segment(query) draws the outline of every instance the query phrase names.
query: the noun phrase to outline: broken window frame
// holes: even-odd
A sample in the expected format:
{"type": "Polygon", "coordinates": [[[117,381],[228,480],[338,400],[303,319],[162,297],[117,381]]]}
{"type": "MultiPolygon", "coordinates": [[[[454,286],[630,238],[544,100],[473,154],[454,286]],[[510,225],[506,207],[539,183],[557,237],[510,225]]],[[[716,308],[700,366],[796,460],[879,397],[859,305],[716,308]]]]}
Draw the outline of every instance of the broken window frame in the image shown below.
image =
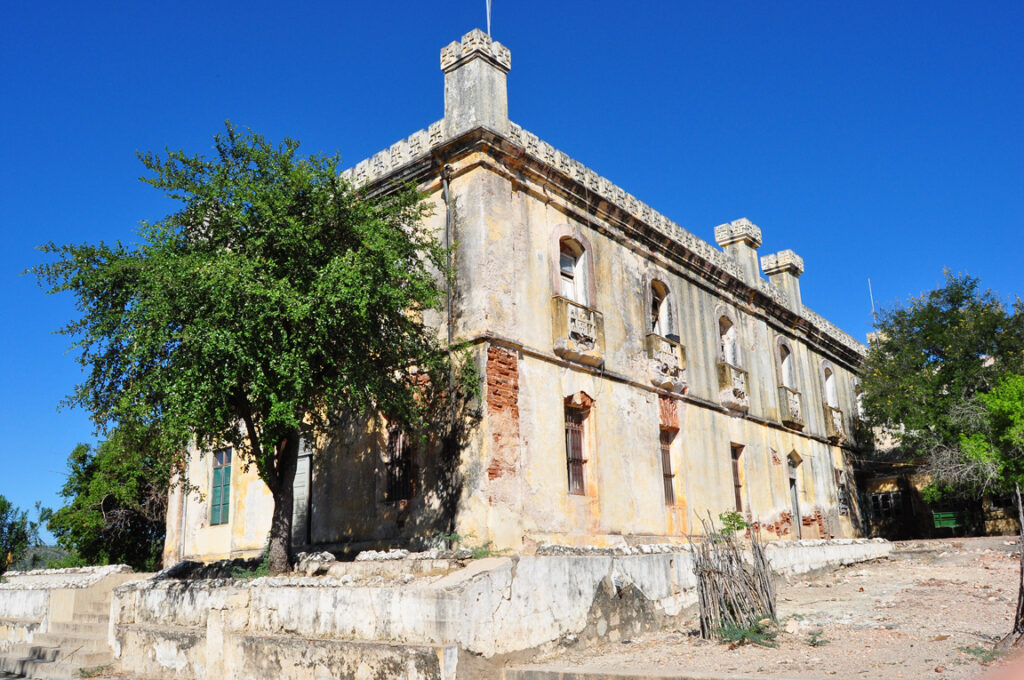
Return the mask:
{"type": "Polygon", "coordinates": [[[743,513],[743,503],[742,496],[743,488],[742,457],[744,446],[736,444],[731,444],[731,465],[733,481],[735,506],[735,511],[739,513],[743,513]]]}
{"type": "Polygon", "coordinates": [[[898,520],[902,514],[902,491],[898,491],[879,492],[869,493],[869,510],[872,521],[883,522],[888,522],[898,520]]]}

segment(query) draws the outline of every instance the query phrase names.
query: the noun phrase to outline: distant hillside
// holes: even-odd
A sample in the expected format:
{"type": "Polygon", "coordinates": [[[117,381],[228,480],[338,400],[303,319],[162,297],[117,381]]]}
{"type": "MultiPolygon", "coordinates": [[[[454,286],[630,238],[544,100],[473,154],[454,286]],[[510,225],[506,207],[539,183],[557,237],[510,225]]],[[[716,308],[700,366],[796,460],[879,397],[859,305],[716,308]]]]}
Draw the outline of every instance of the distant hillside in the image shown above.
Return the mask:
{"type": "Polygon", "coordinates": [[[29,570],[46,568],[49,563],[66,558],[69,554],[67,551],[56,546],[35,546],[27,549],[25,555],[19,560],[11,565],[10,569],[18,571],[29,571],[29,570]]]}

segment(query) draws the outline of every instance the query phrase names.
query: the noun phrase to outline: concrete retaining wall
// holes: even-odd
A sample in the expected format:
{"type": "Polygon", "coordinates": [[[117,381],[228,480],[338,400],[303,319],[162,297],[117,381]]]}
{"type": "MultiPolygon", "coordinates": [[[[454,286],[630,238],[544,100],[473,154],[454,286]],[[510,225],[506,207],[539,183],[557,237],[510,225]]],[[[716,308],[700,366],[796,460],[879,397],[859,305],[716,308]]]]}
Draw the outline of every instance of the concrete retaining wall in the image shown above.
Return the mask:
{"type": "MultiPolygon", "coordinates": [[[[151,678],[247,678],[267,674],[280,679],[319,677],[438,679],[478,677],[479,664],[555,643],[584,644],[600,639],[615,639],[667,624],[696,601],[692,556],[678,547],[643,546],[616,550],[556,550],[557,554],[479,559],[452,570],[426,570],[414,559],[383,561],[376,570],[365,562],[333,565],[329,576],[193,581],[158,579],[132,583],[115,590],[110,641],[125,670],[151,678]]],[[[778,573],[792,574],[884,557],[893,546],[881,540],[847,539],[771,544],[767,553],[778,573]]]]}

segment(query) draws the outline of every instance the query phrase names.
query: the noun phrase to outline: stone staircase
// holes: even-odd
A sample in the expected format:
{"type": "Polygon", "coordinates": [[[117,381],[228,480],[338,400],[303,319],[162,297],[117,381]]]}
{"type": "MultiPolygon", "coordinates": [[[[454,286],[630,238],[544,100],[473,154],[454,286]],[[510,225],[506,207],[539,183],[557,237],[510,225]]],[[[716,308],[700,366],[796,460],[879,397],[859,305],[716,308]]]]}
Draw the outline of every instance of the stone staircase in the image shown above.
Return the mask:
{"type": "Polygon", "coordinates": [[[81,672],[113,664],[114,660],[107,642],[111,596],[110,590],[105,590],[100,596],[76,606],[72,621],[51,623],[47,632],[36,634],[31,643],[16,644],[5,651],[0,652],[0,678],[19,678],[45,680],[73,680],[81,677],[81,672]]]}

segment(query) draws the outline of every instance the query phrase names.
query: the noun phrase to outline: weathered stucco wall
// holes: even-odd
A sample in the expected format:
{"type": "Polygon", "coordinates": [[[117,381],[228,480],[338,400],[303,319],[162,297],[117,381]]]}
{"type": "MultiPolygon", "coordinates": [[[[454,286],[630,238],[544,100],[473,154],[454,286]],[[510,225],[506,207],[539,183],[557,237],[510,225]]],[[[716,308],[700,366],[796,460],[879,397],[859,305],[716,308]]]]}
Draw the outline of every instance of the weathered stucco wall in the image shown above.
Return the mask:
{"type": "Polygon", "coordinates": [[[458,277],[473,297],[457,319],[460,337],[491,336],[485,373],[485,416],[480,450],[466,452],[466,490],[457,530],[517,551],[545,541],[606,545],[624,542],[631,536],[681,537],[700,528],[695,516],[735,509],[731,445],[742,445],[743,509],[750,519],[778,537],[856,536],[849,504],[841,515],[836,470],[853,479],[841,447],[829,441],[820,368],[826,359],[836,375],[838,401],[848,436],[855,432],[854,370],[733,291],[714,288],[688,268],[642,246],[609,221],[600,219],[600,204],[582,220],[569,201],[561,201],[525,173],[498,172],[481,156],[467,156],[452,182],[460,234],[464,255],[458,277]],[[566,361],[554,352],[552,298],[558,291],[551,271],[559,256],[559,236],[569,235],[586,247],[589,307],[603,316],[603,363],[596,369],[566,361]],[[686,351],[685,395],[657,389],[651,382],[646,339],[649,298],[644,293],[653,278],[668,285],[675,334],[686,351]],[[586,496],[568,494],[562,400],[580,392],[593,400],[586,430],[586,496]],[[720,402],[718,318],[728,313],[738,326],[739,364],[747,373],[747,412],[723,408],[720,402]],[[802,431],[781,425],[778,337],[786,338],[794,353],[794,387],[799,391],[805,423],[802,431]],[[675,504],[665,507],[659,444],[659,400],[673,399],[679,430],[671,446],[675,504]],[[797,477],[799,528],[789,488],[788,456],[800,461],[797,477]],[[515,374],[505,391],[491,389],[494,377],[514,364],[515,374]]]}
{"type": "MultiPolygon", "coordinates": [[[[376,678],[480,678],[480,662],[555,643],[567,644],[612,639],[670,623],[696,599],[691,554],[677,547],[646,546],[607,551],[543,548],[540,555],[478,559],[455,571],[418,569],[414,559],[389,561],[376,572],[360,562],[335,564],[328,577],[264,578],[249,582],[153,580],[120,588],[114,595],[111,643],[125,670],[151,678],[249,678],[256,671],[270,670],[274,678],[343,677],[376,678]]],[[[789,542],[768,546],[768,558],[779,573],[790,573],[884,557],[892,548],[887,541],[850,540],[789,542]]]]}

